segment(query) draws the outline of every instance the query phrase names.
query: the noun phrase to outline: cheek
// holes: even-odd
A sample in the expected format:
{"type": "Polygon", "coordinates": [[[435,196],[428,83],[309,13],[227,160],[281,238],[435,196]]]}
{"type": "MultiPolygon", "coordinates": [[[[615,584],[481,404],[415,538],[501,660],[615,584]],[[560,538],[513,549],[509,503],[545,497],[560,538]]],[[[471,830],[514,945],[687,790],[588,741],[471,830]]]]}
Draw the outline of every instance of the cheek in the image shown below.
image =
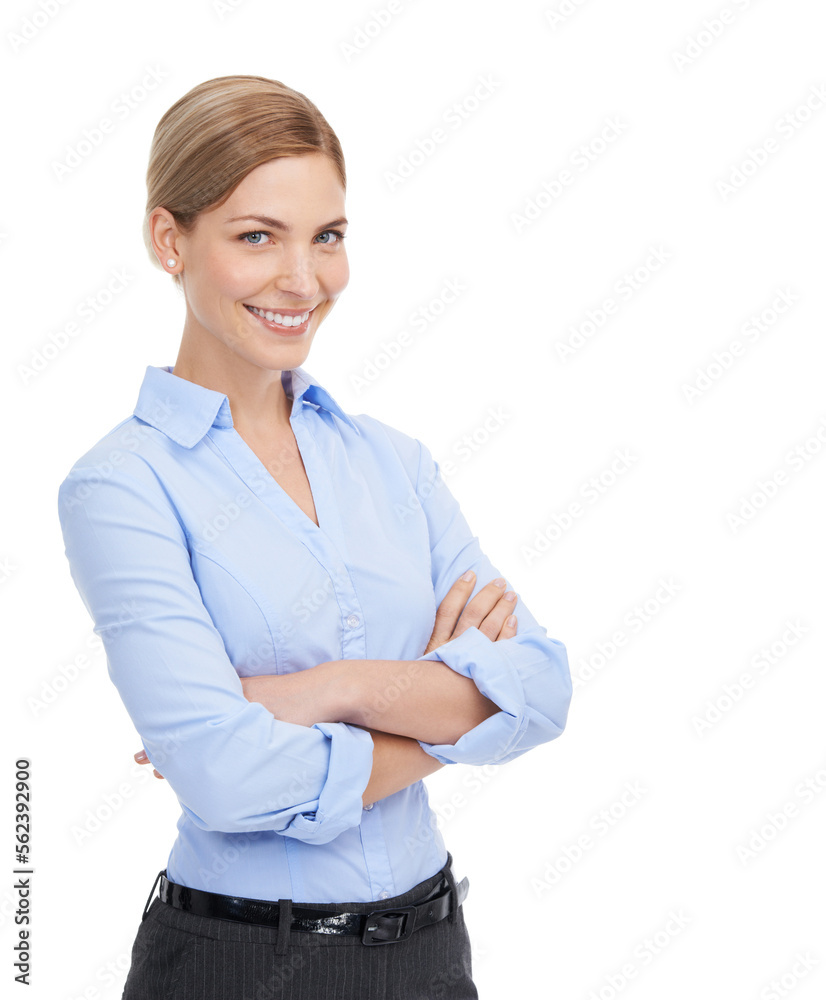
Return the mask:
{"type": "Polygon", "coordinates": [[[331,263],[329,271],[327,273],[325,283],[332,294],[339,294],[347,286],[349,279],[349,263],[346,256],[342,256],[331,263]]]}
{"type": "Polygon", "coordinates": [[[213,293],[218,293],[223,296],[231,298],[243,298],[249,291],[248,267],[244,267],[239,261],[226,254],[214,252],[205,259],[204,277],[213,293]]]}

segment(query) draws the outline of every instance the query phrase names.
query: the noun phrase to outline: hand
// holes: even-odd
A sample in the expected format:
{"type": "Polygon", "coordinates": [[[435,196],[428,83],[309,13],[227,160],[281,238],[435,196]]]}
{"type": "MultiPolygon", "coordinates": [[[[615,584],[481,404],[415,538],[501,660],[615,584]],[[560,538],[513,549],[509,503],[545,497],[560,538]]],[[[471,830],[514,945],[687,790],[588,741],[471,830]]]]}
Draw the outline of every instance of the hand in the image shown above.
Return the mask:
{"type": "MultiPolygon", "coordinates": [[[[145,750],[141,749],[134,756],[135,761],[140,764],[146,764],[150,762],[145,750]]],[[[158,770],[153,768],[153,772],[156,778],[161,779],[164,777],[158,770]]]]}
{"type": "Polygon", "coordinates": [[[517,634],[517,626],[515,619],[513,625],[506,624],[516,604],[516,593],[506,589],[506,581],[501,577],[485,585],[468,603],[468,598],[475,584],[475,573],[468,582],[459,578],[449,590],[437,610],[433,632],[423,655],[458,636],[469,627],[475,626],[492,641],[509,638],[517,634]]]}

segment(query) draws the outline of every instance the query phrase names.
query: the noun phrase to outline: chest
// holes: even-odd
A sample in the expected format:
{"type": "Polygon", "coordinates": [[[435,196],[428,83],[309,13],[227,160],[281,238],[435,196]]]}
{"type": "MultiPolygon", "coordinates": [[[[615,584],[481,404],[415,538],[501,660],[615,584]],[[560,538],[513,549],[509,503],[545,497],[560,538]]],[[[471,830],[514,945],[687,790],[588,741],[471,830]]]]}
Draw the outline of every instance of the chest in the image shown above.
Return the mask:
{"type": "Polygon", "coordinates": [[[171,496],[186,535],[193,574],[204,604],[238,673],[244,676],[266,673],[288,673],[332,659],[414,659],[422,654],[431,632],[436,609],[429,531],[424,509],[414,498],[410,477],[391,444],[366,434],[347,436],[312,416],[294,429],[293,438],[264,441],[243,434],[234,427],[216,428],[201,450],[175,452],[171,496]]]}
{"type": "Polygon", "coordinates": [[[314,524],[318,525],[318,519],[309,479],[294,434],[290,433],[276,440],[265,441],[245,440],[252,451],[277,483],[298,507],[314,524]]]}

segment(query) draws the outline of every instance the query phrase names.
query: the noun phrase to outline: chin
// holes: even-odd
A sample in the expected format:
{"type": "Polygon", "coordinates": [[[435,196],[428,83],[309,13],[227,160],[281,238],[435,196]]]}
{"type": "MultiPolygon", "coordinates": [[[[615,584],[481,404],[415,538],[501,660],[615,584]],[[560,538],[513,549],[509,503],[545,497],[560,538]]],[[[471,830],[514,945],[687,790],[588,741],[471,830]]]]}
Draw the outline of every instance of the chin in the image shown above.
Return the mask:
{"type": "Polygon", "coordinates": [[[268,370],[277,371],[292,369],[303,365],[309,354],[309,343],[297,343],[265,347],[255,352],[255,356],[249,360],[260,367],[268,370]]]}

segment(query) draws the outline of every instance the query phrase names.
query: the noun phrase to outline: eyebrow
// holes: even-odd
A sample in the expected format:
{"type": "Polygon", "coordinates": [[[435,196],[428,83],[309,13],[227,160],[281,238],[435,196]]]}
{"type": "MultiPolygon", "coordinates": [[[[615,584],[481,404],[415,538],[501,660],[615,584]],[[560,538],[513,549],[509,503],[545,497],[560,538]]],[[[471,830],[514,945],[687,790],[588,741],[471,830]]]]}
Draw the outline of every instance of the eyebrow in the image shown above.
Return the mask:
{"type": "MultiPolygon", "coordinates": [[[[292,232],[293,227],[280,220],[264,215],[246,215],[248,216],[234,217],[226,220],[226,224],[242,221],[252,221],[261,223],[271,228],[287,233],[292,232]]],[[[348,220],[342,217],[319,227],[319,232],[335,226],[348,224],[348,220]]]]}

